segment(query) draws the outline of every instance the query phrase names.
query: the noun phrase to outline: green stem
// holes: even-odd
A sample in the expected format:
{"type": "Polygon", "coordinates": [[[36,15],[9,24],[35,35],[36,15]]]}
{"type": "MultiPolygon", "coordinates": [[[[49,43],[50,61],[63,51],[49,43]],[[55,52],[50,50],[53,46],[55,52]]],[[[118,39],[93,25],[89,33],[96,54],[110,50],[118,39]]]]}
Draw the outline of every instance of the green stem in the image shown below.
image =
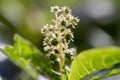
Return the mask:
{"type": "Polygon", "coordinates": [[[60,77],[60,79],[63,80],[64,78],[63,72],[64,64],[64,59],[62,55],[63,55],[62,52],[62,46],[60,44],[60,60],[59,64],[60,68],[60,74],[61,72],[60,77]]]}
{"type": "Polygon", "coordinates": [[[60,48],[59,51],[59,57],[60,61],[59,62],[60,74],[60,80],[64,80],[64,72],[63,74],[64,62],[63,52],[62,48],[63,50],[61,43],[62,42],[61,35],[61,28],[60,27],[62,26],[59,26],[59,28],[58,32],[59,30],[58,35],[60,48]]]}

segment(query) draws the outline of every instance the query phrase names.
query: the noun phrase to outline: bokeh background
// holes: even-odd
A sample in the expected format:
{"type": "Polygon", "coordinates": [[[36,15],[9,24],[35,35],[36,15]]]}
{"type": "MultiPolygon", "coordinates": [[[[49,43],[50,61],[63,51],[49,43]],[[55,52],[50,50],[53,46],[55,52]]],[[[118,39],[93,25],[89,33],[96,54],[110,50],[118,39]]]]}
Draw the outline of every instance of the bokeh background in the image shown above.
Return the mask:
{"type": "MultiPolygon", "coordinates": [[[[79,25],[73,30],[75,38],[74,40],[75,42],[71,45],[77,48],[78,53],[84,50],[92,48],[110,46],[120,46],[120,0],[0,0],[0,48],[4,48],[4,46],[9,44],[11,45],[13,41],[13,36],[16,32],[22,36],[30,41],[35,45],[42,51],[42,43],[43,37],[41,33],[40,32],[41,28],[47,23],[49,23],[52,18],[54,18],[54,16],[50,11],[50,7],[55,5],[62,6],[69,6],[72,10],[74,15],[78,17],[79,17],[80,21],[79,25]]],[[[15,75],[19,72],[21,72],[21,70],[8,60],[6,56],[4,54],[0,53],[0,75],[5,78],[9,80],[16,80],[15,75]]],[[[111,78],[105,79],[103,80],[120,80],[120,76],[115,76],[111,78]]],[[[100,54],[103,55],[105,54],[100,54]]]]}

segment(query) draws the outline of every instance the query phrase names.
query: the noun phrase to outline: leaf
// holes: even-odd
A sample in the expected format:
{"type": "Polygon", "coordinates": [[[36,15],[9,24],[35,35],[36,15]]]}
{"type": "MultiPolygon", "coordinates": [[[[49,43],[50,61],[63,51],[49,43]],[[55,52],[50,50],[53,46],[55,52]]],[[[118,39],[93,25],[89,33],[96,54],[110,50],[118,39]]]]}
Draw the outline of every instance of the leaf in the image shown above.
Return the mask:
{"type": "Polygon", "coordinates": [[[18,35],[16,34],[14,37],[14,42],[13,46],[6,46],[4,50],[4,52],[8,57],[11,61],[21,68],[29,74],[35,79],[37,79],[38,73],[38,71],[36,70],[38,70],[44,74],[47,74],[47,76],[52,77],[53,75],[51,71],[52,70],[52,66],[49,60],[46,58],[44,56],[39,50],[28,41],[24,39],[18,35]]]}
{"type": "Polygon", "coordinates": [[[10,27],[14,33],[15,29],[15,25],[14,27],[13,24],[11,24],[0,12],[0,22],[4,24],[5,25],[7,26],[5,27],[10,27]]]}
{"type": "Polygon", "coordinates": [[[116,64],[120,63],[120,48],[116,47],[108,47],[104,48],[92,49],[81,52],[77,57],[72,63],[71,66],[71,70],[68,76],[68,80],[97,80],[104,77],[110,76],[115,74],[119,74],[120,73],[120,69],[115,68],[113,70],[113,67],[115,67],[116,64]],[[90,77],[90,79],[87,79],[85,78],[92,74],[98,72],[102,70],[109,70],[104,74],[90,77]]]}

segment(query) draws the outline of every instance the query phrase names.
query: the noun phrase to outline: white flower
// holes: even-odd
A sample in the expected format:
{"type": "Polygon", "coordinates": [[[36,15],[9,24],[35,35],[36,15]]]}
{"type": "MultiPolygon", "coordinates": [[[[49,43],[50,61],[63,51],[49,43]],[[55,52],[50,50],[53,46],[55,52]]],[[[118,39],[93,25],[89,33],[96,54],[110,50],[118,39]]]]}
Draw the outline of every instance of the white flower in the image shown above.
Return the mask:
{"type": "Polygon", "coordinates": [[[63,6],[65,7],[61,7],[61,9],[63,12],[69,14],[67,13],[71,13],[71,9],[68,7],[67,7],[63,6]]]}
{"type": "Polygon", "coordinates": [[[77,23],[81,20],[78,19],[78,17],[73,18],[75,19],[77,23]]]}
{"type": "Polygon", "coordinates": [[[53,13],[60,12],[61,11],[58,6],[55,6],[51,7],[51,12],[55,12],[53,13]]]}
{"type": "Polygon", "coordinates": [[[51,25],[55,25],[56,23],[56,22],[53,18],[51,21],[51,25]]]}
{"type": "Polygon", "coordinates": [[[71,15],[67,15],[67,17],[66,17],[69,23],[73,23],[72,22],[74,18],[75,17],[71,15]]]}
{"type": "MultiPolygon", "coordinates": [[[[46,35],[52,38],[51,39],[57,38],[56,34],[52,32],[50,32],[46,35]]],[[[50,40],[49,38],[48,40],[50,40]]]]}
{"type": "Polygon", "coordinates": [[[75,17],[71,15],[67,15],[66,17],[66,21],[67,20],[69,24],[67,25],[72,25],[72,26],[74,29],[77,24],[78,24],[79,20],[78,17],[75,17]]]}
{"type": "Polygon", "coordinates": [[[75,55],[76,53],[76,48],[70,48],[69,50],[71,53],[71,55],[75,55]]]}
{"type": "Polygon", "coordinates": [[[73,25],[77,25],[79,21],[78,17],[74,17],[73,25]]]}
{"type": "Polygon", "coordinates": [[[61,58],[65,59],[66,56],[70,59],[74,58],[75,52],[76,51],[74,51],[70,49],[69,50],[69,45],[72,40],[73,42],[73,39],[74,37],[72,32],[69,26],[73,26],[73,28],[76,26],[79,21],[78,17],[73,17],[75,16],[71,15],[71,9],[68,7],[64,7],[66,6],[59,8],[58,6],[55,6],[51,7],[51,13],[52,11],[55,15],[56,19],[52,19],[50,25],[48,25],[48,24],[44,26],[41,30],[41,33],[44,34],[45,37],[43,43],[45,53],[46,51],[48,56],[48,53],[49,55],[48,57],[51,59],[51,58],[55,58],[51,60],[57,59],[54,61],[58,61],[59,63],[60,59],[61,58]]]}
{"type": "Polygon", "coordinates": [[[47,24],[44,26],[43,27],[41,30],[42,35],[43,34],[47,31],[48,31],[48,29],[49,25],[47,24]]]}
{"type": "Polygon", "coordinates": [[[46,51],[50,50],[50,46],[45,46],[44,49],[46,51]]]}

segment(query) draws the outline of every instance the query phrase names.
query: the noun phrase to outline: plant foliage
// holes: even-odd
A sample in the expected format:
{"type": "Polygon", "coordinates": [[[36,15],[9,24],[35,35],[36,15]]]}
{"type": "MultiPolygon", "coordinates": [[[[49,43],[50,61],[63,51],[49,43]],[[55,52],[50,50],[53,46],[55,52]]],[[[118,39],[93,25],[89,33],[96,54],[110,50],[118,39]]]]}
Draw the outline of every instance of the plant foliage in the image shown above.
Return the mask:
{"type": "Polygon", "coordinates": [[[111,68],[115,67],[116,64],[120,63],[120,48],[114,47],[105,47],[107,48],[102,48],[87,50],[80,53],[77,57],[72,63],[70,72],[69,76],[69,80],[97,80],[101,78],[109,76],[120,73],[120,70],[116,68],[117,69],[113,69],[111,68]],[[105,74],[101,75],[93,76],[89,79],[85,78],[91,74],[95,73],[101,70],[110,70],[105,74]]]}
{"type": "Polygon", "coordinates": [[[24,70],[29,74],[35,79],[37,79],[38,73],[38,71],[42,72],[43,74],[47,74],[47,76],[52,76],[53,74],[51,70],[52,70],[52,65],[51,65],[49,60],[46,58],[44,56],[39,50],[28,41],[23,38],[20,36],[16,34],[14,37],[14,42],[13,46],[6,46],[4,50],[3,51],[9,58],[11,61],[24,70]]]}
{"type": "MultiPolygon", "coordinates": [[[[120,67],[119,62],[120,64],[120,48],[118,47],[108,47],[104,48],[100,48],[87,50],[80,53],[73,61],[71,65],[70,73],[68,75],[68,80],[97,80],[106,77],[114,75],[120,73],[120,67]],[[99,73],[97,72],[101,72],[104,74],[98,75],[100,74],[96,75],[95,74],[99,73]]],[[[30,75],[36,80],[37,80],[39,72],[43,73],[45,75],[51,79],[52,80],[58,80],[58,76],[52,72],[52,66],[50,61],[48,60],[50,59],[45,58],[42,52],[41,52],[33,45],[31,43],[20,36],[16,34],[14,37],[14,42],[13,46],[6,46],[3,50],[3,51],[9,58],[9,59],[19,67],[25,71],[30,75]]]]}

